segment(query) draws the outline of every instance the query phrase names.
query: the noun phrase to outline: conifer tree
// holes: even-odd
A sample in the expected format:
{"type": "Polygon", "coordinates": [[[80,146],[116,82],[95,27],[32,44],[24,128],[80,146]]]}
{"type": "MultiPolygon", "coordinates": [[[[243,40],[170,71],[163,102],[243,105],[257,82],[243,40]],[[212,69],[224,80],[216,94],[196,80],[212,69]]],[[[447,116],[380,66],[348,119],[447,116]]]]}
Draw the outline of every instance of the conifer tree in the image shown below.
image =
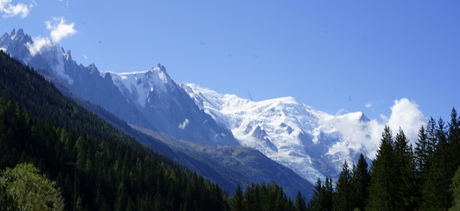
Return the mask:
{"type": "Polygon", "coordinates": [[[295,206],[297,211],[307,211],[307,206],[305,200],[305,199],[300,192],[299,190],[296,197],[295,206]]]}
{"type": "Polygon", "coordinates": [[[352,175],[350,170],[346,161],[345,161],[343,165],[342,172],[341,170],[340,175],[336,184],[336,193],[334,199],[334,205],[333,203],[334,210],[342,210],[344,211],[353,210],[352,199],[352,195],[354,191],[352,189],[352,175]]]}
{"type": "Polygon", "coordinates": [[[324,184],[319,177],[314,187],[312,199],[311,199],[309,204],[308,205],[309,210],[318,211],[325,211],[332,210],[333,206],[332,202],[333,198],[333,194],[332,179],[326,177],[324,184]]]}
{"type": "Polygon", "coordinates": [[[387,211],[396,210],[403,210],[402,204],[400,202],[397,177],[398,173],[395,167],[394,148],[394,143],[390,128],[385,126],[380,145],[375,159],[372,166],[372,176],[369,188],[369,200],[365,210],[383,210],[387,211]]]}
{"type": "Polygon", "coordinates": [[[451,114],[451,119],[449,123],[448,137],[448,141],[450,145],[449,151],[450,159],[452,159],[452,167],[453,167],[452,171],[454,172],[456,171],[458,166],[460,166],[460,156],[457,155],[460,151],[460,120],[458,116],[455,108],[453,108],[451,114]]]}
{"type": "Polygon", "coordinates": [[[400,129],[395,138],[395,142],[396,164],[398,184],[400,196],[405,210],[413,210],[417,207],[418,199],[418,190],[416,182],[415,184],[416,174],[416,166],[414,156],[412,149],[412,145],[410,145],[408,140],[405,135],[403,131],[400,129]]]}
{"type": "Polygon", "coordinates": [[[366,204],[368,200],[368,189],[369,183],[371,179],[370,174],[368,168],[368,164],[366,160],[365,159],[363,154],[360,154],[360,156],[357,165],[353,169],[352,177],[353,201],[353,208],[355,208],[361,211],[364,210],[366,204]]]}
{"type": "Polygon", "coordinates": [[[434,146],[430,146],[430,142],[429,142],[427,133],[423,125],[419,131],[418,137],[418,141],[416,143],[415,152],[416,166],[419,172],[419,174],[421,174],[427,169],[429,164],[428,160],[430,156],[432,156],[434,146]]]}
{"type": "Polygon", "coordinates": [[[233,197],[232,209],[235,210],[239,210],[244,211],[245,209],[245,204],[243,192],[240,186],[241,185],[238,185],[236,191],[235,195],[233,197]]]}

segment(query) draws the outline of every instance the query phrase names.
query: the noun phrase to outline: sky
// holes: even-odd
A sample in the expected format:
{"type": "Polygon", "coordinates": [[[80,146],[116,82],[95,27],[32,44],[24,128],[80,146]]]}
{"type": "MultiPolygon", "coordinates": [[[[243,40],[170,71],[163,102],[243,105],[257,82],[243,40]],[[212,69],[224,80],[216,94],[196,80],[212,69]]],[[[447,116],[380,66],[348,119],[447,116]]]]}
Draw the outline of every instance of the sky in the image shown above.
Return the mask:
{"type": "MultiPolygon", "coordinates": [[[[208,0],[188,1],[136,1],[132,2],[99,0],[0,0],[0,34],[9,33],[15,28],[22,28],[39,43],[45,45],[50,42],[59,43],[66,51],[71,50],[73,59],[85,66],[94,63],[101,71],[128,72],[148,70],[160,63],[165,66],[170,76],[178,83],[195,83],[222,93],[236,94],[240,97],[257,101],[288,96],[294,97],[303,103],[330,114],[338,114],[361,111],[368,117],[381,123],[393,124],[395,110],[408,115],[413,113],[417,120],[422,116],[425,120],[430,117],[449,120],[452,107],[460,109],[459,85],[460,73],[460,1],[317,1],[295,0],[212,1],[208,0]]],[[[40,50],[39,44],[34,50],[40,50]]]]}

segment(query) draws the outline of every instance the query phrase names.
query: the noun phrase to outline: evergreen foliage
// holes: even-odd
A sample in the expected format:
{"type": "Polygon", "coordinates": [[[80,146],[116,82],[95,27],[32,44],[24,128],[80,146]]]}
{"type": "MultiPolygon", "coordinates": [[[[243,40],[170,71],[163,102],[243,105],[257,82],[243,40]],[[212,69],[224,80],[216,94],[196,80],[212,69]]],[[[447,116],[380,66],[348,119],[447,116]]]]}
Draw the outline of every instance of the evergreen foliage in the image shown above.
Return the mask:
{"type": "MultiPolygon", "coordinates": [[[[0,169],[12,168],[20,163],[27,162],[32,163],[51,180],[55,180],[57,186],[61,191],[67,209],[77,207],[83,210],[186,210],[208,209],[219,210],[226,210],[226,194],[216,185],[148,149],[132,138],[117,130],[97,116],[83,109],[59,93],[53,86],[37,73],[0,51],[0,169]],[[73,201],[74,179],[76,183],[76,205],[73,201]],[[75,161],[75,166],[67,164],[75,161]],[[76,167],[76,177],[73,175],[76,167]]],[[[1,201],[11,201],[5,195],[1,201]]]]}
{"type": "MultiPolygon", "coordinates": [[[[197,174],[193,173],[141,144],[133,138],[115,129],[101,118],[83,109],[64,96],[40,75],[4,53],[0,51],[0,169],[8,169],[25,162],[31,163],[44,173],[43,181],[56,181],[47,183],[60,190],[62,195],[61,202],[65,202],[65,209],[90,210],[305,210],[305,199],[299,194],[295,205],[291,199],[286,196],[281,187],[274,183],[266,184],[262,183],[248,186],[244,192],[239,187],[234,197],[230,197],[217,185],[197,174]]],[[[0,211],[18,207],[15,196],[8,193],[12,187],[21,187],[10,180],[1,179],[0,192],[0,211]]],[[[32,168],[32,172],[39,172],[32,168]]]]}
{"type": "Polygon", "coordinates": [[[334,189],[331,178],[327,177],[324,182],[319,179],[313,192],[312,199],[307,203],[299,191],[295,201],[287,197],[281,187],[274,183],[264,184],[252,184],[243,191],[239,185],[234,197],[229,197],[219,186],[159,155],[133,138],[117,130],[100,118],[78,106],[70,100],[62,96],[54,86],[33,70],[28,68],[0,51],[0,168],[2,175],[0,182],[0,209],[4,210],[20,208],[25,202],[20,202],[11,187],[15,187],[17,191],[24,190],[24,182],[12,182],[19,181],[13,172],[21,171],[35,179],[34,184],[41,184],[49,188],[51,194],[57,200],[46,204],[47,208],[54,205],[56,209],[62,208],[63,201],[67,210],[74,207],[80,210],[365,210],[458,210],[460,190],[460,157],[458,153],[460,149],[460,120],[455,109],[452,109],[451,118],[447,124],[441,117],[437,122],[431,117],[426,127],[421,127],[414,149],[401,129],[394,138],[388,126],[384,130],[376,157],[373,161],[370,172],[365,157],[361,154],[357,164],[350,170],[346,161],[334,189]],[[68,165],[70,161],[76,165],[68,165]]]}
{"type": "Polygon", "coordinates": [[[352,190],[352,173],[348,166],[347,162],[345,161],[341,172],[337,182],[336,185],[336,191],[333,207],[334,205],[334,210],[341,210],[346,211],[353,210],[353,193],[356,192],[352,190]]]}
{"type": "Polygon", "coordinates": [[[352,203],[353,207],[354,208],[358,210],[363,211],[367,203],[368,195],[368,187],[371,179],[368,167],[368,163],[365,159],[363,154],[360,154],[357,165],[353,168],[352,175],[352,192],[353,196],[352,200],[353,204],[352,203]]]}
{"type": "Polygon", "coordinates": [[[361,154],[357,165],[353,167],[349,181],[350,171],[345,162],[336,185],[336,189],[331,193],[334,197],[333,201],[324,200],[328,194],[326,185],[329,180],[327,177],[325,183],[318,179],[312,198],[308,205],[309,210],[330,210],[329,206],[332,202],[334,210],[460,210],[460,158],[458,154],[460,147],[460,120],[455,109],[452,109],[450,122],[446,124],[441,117],[437,122],[431,117],[426,127],[422,126],[419,132],[418,138],[414,149],[401,128],[394,138],[389,127],[385,127],[376,157],[372,163],[371,171],[367,170],[367,163],[361,154]],[[351,194],[351,199],[345,200],[351,194]]]}
{"type": "Polygon", "coordinates": [[[296,202],[293,201],[284,194],[283,189],[273,182],[268,184],[261,183],[259,184],[252,184],[246,187],[244,194],[240,186],[239,185],[235,194],[231,199],[231,206],[232,210],[238,211],[245,210],[267,210],[265,211],[274,210],[294,210],[306,210],[306,203],[300,192],[298,192],[296,202]]]}

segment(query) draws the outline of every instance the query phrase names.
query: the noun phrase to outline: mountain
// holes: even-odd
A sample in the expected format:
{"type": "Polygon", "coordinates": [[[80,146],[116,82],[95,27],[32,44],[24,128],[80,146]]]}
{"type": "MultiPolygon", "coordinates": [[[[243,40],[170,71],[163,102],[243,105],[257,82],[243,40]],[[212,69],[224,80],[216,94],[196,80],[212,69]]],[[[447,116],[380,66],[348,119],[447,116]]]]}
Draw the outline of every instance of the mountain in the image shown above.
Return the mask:
{"type": "Polygon", "coordinates": [[[0,49],[3,49],[11,55],[44,75],[57,79],[65,86],[84,99],[98,105],[127,122],[147,128],[166,133],[176,138],[202,143],[214,146],[221,145],[238,145],[231,132],[226,128],[216,123],[212,118],[197,107],[194,102],[167,74],[164,66],[159,65],[147,71],[122,74],[100,72],[94,64],[85,67],[76,63],[72,58],[70,51],[66,51],[57,44],[50,41],[49,45],[41,46],[41,49],[32,55],[31,53],[36,44],[30,36],[25,34],[23,29],[13,30],[10,34],[6,33],[0,38],[0,49]]]}
{"type": "Polygon", "coordinates": [[[151,148],[194,171],[219,184],[228,192],[233,193],[237,185],[243,186],[263,181],[267,183],[274,181],[282,185],[289,197],[294,198],[299,190],[305,195],[309,195],[313,187],[305,180],[289,169],[273,161],[256,150],[237,146],[239,144],[234,138],[231,131],[200,109],[184,90],[169,77],[164,66],[160,65],[144,72],[122,73],[100,72],[94,64],[86,67],[77,64],[72,58],[70,51],[66,52],[55,43],[45,47],[32,56],[28,51],[27,46],[33,45],[34,40],[20,30],[3,35],[0,39],[0,49],[33,68],[51,82],[66,96],[70,98],[86,109],[105,119],[118,129],[136,138],[151,148]],[[134,130],[130,126],[149,135],[155,134],[153,139],[134,130]]]}
{"type": "Polygon", "coordinates": [[[256,149],[268,157],[289,168],[314,184],[318,178],[337,174],[340,170],[344,161],[355,162],[360,153],[366,154],[365,148],[361,146],[350,148],[350,141],[336,128],[341,124],[360,124],[369,121],[365,115],[360,112],[334,116],[317,110],[310,106],[303,104],[291,97],[286,97],[255,102],[229,94],[221,94],[209,89],[193,84],[186,84],[181,87],[194,99],[196,104],[218,122],[230,129],[241,145],[256,149]]]}
{"type": "Polygon", "coordinates": [[[293,171],[315,185],[317,178],[337,175],[345,159],[352,163],[356,161],[360,153],[367,154],[365,143],[356,143],[352,134],[358,132],[352,130],[366,127],[367,118],[360,112],[337,115],[332,115],[322,112],[302,103],[291,97],[281,98],[255,102],[230,95],[220,94],[209,89],[192,84],[180,85],[170,78],[165,67],[160,64],[149,70],[139,72],[117,73],[99,71],[94,64],[84,67],[73,60],[70,51],[66,51],[55,42],[42,46],[39,51],[35,51],[35,40],[20,29],[3,35],[0,39],[0,48],[55,82],[58,86],[69,89],[69,93],[99,106],[129,124],[166,134],[173,138],[211,146],[242,146],[254,148],[266,156],[293,171]],[[349,124],[357,128],[350,129],[349,124]]]}
{"type": "MultiPolygon", "coordinates": [[[[25,210],[36,205],[24,206],[24,201],[44,195],[47,199],[57,197],[65,202],[65,210],[77,209],[86,210],[226,210],[228,196],[220,187],[199,175],[188,170],[167,158],[158,154],[138,141],[114,128],[102,119],[79,106],[71,100],[65,97],[41,75],[1,51],[0,59],[0,176],[2,181],[0,185],[0,210],[25,210]],[[30,175],[38,173],[34,171],[20,173],[29,177],[6,175],[7,170],[24,163],[36,166],[58,191],[57,195],[47,193],[42,189],[33,188],[37,180],[35,175],[31,180],[30,175]]],[[[38,209],[52,210],[52,202],[47,201],[46,206],[38,209]]]]}
{"type": "Polygon", "coordinates": [[[187,159],[179,161],[191,169],[196,170],[206,177],[210,178],[232,194],[234,193],[237,185],[244,187],[248,185],[262,182],[267,183],[275,182],[282,187],[287,196],[294,199],[299,191],[309,199],[313,189],[313,185],[290,169],[270,159],[255,149],[241,146],[220,146],[214,147],[182,140],[173,139],[169,136],[147,129],[132,125],[136,129],[150,136],[167,144],[181,156],[187,159]]]}

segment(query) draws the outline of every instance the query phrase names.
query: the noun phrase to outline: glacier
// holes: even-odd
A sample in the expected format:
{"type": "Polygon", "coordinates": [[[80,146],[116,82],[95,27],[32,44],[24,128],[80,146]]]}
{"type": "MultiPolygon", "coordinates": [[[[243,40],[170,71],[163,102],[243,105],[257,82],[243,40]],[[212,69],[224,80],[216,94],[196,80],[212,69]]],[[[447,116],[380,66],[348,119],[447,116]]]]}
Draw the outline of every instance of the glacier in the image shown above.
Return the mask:
{"type": "Polygon", "coordinates": [[[320,178],[328,176],[336,177],[340,171],[344,161],[354,164],[361,153],[370,159],[375,155],[381,131],[374,120],[370,120],[361,112],[333,115],[320,111],[299,101],[292,97],[270,99],[257,102],[241,98],[232,94],[221,94],[208,88],[192,84],[177,84],[169,77],[165,67],[160,64],[148,70],[143,71],[119,73],[99,71],[94,64],[85,67],[72,60],[70,51],[66,52],[58,44],[54,43],[33,56],[25,45],[35,41],[21,30],[10,32],[0,37],[0,48],[43,74],[56,78],[78,95],[116,115],[126,122],[168,134],[173,137],[212,146],[230,145],[235,146],[239,145],[254,148],[278,163],[289,168],[313,184],[320,178]]]}
{"type": "Polygon", "coordinates": [[[194,84],[182,84],[181,86],[195,101],[197,105],[216,120],[231,130],[234,136],[242,146],[250,147],[256,149],[275,161],[289,168],[313,184],[320,178],[338,174],[345,160],[349,163],[353,163],[361,153],[367,155],[366,147],[354,141],[340,130],[341,125],[358,125],[364,128],[369,121],[362,112],[357,112],[340,115],[331,115],[304,104],[292,97],[287,97],[265,100],[256,102],[238,97],[232,94],[221,94],[207,88],[194,84]]]}

